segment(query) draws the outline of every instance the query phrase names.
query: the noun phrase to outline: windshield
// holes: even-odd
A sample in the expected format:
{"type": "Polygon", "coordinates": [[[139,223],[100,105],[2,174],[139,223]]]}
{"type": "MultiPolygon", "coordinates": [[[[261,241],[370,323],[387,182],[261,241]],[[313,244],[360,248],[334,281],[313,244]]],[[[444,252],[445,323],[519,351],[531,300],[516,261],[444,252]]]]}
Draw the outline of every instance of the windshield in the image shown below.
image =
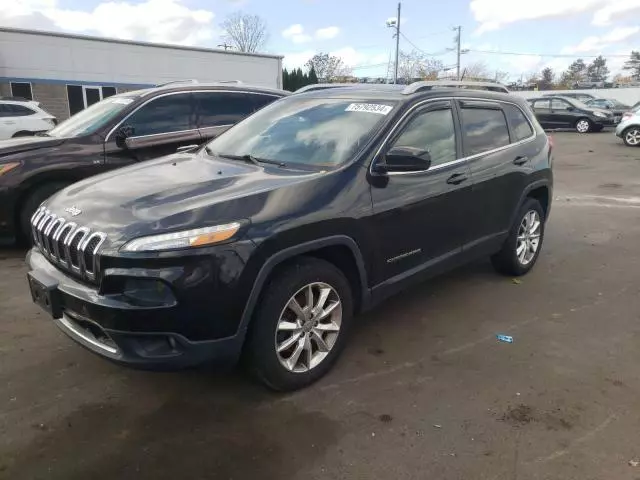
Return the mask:
{"type": "Polygon", "coordinates": [[[208,144],[207,152],[218,155],[249,156],[259,159],[276,160],[286,165],[295,164],[316,167],[332,167],[337,166],[349,160],[368,142],[396,104],[389,101],[372,101],[318,98],[308,98],[297,96],[277,101],[244,120],[228,131],[208,144]]]}
{"type": "Polygon", "coordinates": [[[134,101],[138,97],[126,96],[113,96],[99,102],[77,113],[61,123],[56,127],[48,132],[49,136],[64,138],[73,137],[93,133],[116,115],[134,101]]]}

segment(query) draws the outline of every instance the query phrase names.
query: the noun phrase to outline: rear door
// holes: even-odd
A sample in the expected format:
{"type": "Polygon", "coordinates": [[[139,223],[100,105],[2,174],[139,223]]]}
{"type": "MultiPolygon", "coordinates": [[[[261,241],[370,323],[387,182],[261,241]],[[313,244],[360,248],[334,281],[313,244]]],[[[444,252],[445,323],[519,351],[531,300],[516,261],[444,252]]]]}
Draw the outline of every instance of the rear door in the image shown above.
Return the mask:
{"type": "Polygon", "coordinates": [[[212,91],[208,92],[194,92],[194,97],[196,104],[196,123],[203,140],[207,141],[221,134],[232,126],[261,108],[280,98],[276,96],[250,92],[228,91],[212,91]]]}
{"type": "Polygon", "coordinates": [[[551,107],[550,109],[551,100],[547,98],[543,98],[534,101],[532,105],[533,110],[536,117],[538,121],[543,127],[547,128],[553,126],[553,122],[551,118],[551,107]]]}
{"type": "Polygon", "coordinates": [[[0,140],[11,138],[16,131],[16,121],[13,117],[13,112],[8,109],[9,105],[0,103],[0,140]]]}
{"type": "Polygon", "coordinates": [[[155,97],[143,104],[127,116],[108,136],[105,146],[105,158],[107,165],[113,168],[128,164],[133,162],[146,160],[174,153],[180,146],[195,145],[201,144],[201,137],[196,125],[195,103],[192,94],[188,92],[178,92],[155,97]],[[127,129],[129,134],[125,141],[118,141],[118,130],[123,127],[127,129]]]}
{"type": "Polygon", "coordinates": [[[462,142],[465,155],[469,164],[472,180],[472,198],[470,203],[469,234],[464,240],[464,248],[469,249],[486,247],[490,249],[500,242],[503,234],[509,229],[514,206],[518,204],[529,168],[529,158],[533,158],[534,152],[529,150],[531,142],[527,141],[534,138],[534,131],[525,114],[517,105],[489,101],[463,100],[458,102],[462,125],[462,142]]]}

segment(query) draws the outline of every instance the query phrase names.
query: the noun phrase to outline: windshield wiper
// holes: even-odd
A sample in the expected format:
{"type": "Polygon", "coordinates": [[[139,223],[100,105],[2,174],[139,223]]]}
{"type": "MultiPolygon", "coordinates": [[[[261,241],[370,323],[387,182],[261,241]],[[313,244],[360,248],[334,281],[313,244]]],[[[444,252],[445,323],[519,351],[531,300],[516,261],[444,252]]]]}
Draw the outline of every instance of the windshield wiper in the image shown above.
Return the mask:
{"type": "Polygon", "coordinates": [[[264,164],[269,164],[276,165],[280,167],[286,167],[286,163],[280,161],[258,157],[256,157],[250,154],[241,155],[227,154],[214,153],[207,149],[207,154],[215,155],[224,158],[235,160],[242,160],[251,163],[255,165],[264,164]]]}

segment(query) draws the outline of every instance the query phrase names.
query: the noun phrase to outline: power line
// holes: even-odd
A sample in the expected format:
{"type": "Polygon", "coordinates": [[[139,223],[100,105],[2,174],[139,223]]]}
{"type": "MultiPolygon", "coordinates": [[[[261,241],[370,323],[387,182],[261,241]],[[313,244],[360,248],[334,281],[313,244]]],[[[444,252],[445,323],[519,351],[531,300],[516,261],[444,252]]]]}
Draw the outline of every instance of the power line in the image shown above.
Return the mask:
{"type": "Polygon", "coordinates": [[[569,58],[596,58],[600,56],[607,57],[614,57],[625,58],[629,57],[629,54],[615,54],[591,55],[569,54],[559,54],[537,53],[511,52],[500,51],[492,50],[484,50],[468,49],[469,52],[487,54],[511,55],[520,56],[535,56],[546,57],[569,58]]]}
{"type": "Polygon", "coordinates": [[[406,41],[417,50],[425,55],[430,56],[437,56],[442,55],[446,53],[450,50],[446,49],[435,53],[430,53],[426,52],[414,43],[401,32],[400,34],[405,41],[406,41]]]}

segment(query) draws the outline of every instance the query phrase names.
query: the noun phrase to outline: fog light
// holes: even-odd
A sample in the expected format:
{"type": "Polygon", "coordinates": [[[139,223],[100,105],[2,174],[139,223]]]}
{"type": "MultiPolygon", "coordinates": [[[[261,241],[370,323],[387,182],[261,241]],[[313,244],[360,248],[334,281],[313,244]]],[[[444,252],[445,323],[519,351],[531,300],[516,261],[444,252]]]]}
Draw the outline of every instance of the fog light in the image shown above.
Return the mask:
{"type": "Polygon", "coordinates": [[[153,279],[148,279],[128,278],[125,282],[123,290],[123,295],[135,303],[146,305],[163,305],[175,303],[175,299],[169,287],[164,282],[153,279]]]}

